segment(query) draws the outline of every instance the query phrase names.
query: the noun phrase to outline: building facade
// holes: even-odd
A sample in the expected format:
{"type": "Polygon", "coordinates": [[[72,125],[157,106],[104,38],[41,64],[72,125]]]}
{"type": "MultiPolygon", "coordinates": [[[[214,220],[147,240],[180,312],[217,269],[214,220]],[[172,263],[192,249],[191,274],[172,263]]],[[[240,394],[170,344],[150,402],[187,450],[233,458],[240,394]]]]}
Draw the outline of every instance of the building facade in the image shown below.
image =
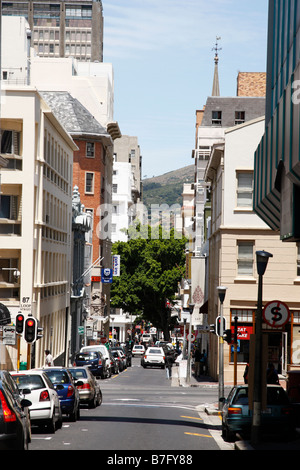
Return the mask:
{"type": "Polygon", "coordinates": [[[18,0],[11,2],[1,0],[2,16],[20,16],[25,17],[28,22],[31,33],[31,45],[34,49],[37,55],[44,57],[74,57],[81,61],[103,61],[103,9],[101,0],[56,0],[46,1],[30,0],[26,1],[18,0]]]}
{"type": "MultiPolygon", "coordinates": [[[[254,333],[258,288],[258,279],[255,252],[261,250],[270,251],[274,256],[270,260],[264,277],[263,298],[264,305],[274,300],[283,302],[288,305],[291,316],[283,326],[270,325],[267,321],[263,321],[263,334],[267,339],[267,352],[268,362],[273,362],[276,369],[284,375],[295,359],[293,339],[299,328],[298,275],[296,258],[297,248],[296,244],[287,244],[283,246],[278,232],[272,230],[253,212],[253,185],[254,153],[264,131],[265,122],[263,117],[226,130],[223,144],[216,144],[213,148],[204,179],[211,182],[212,211],[211,234],[209,241],[209,283],[208,322],[213,325],[220,312],[220,304],[218,298],[217,285],[227,287],[223,310],[227,328],[234,332],[234,323],[236,318],[238,331],[237,376],[239,382],[243,382],[243,373],[246,365],[249,361],[250,343],[250,335],[254,333]]],[[[218,378],[218,336],[210,334],[209,362],[210,372],[213,377],[218,378]]],[[[232,382],[234,375],[234,358],[232,345],[224,345],[224,380],[232,382]]]]}
{"type": "MultiPolygon", "coordinates": [[[[2,170],[0,231],[1,237],[0,261],[1,267],[0,298],[10,311],[13,323],[19,310],[26,316],[31,314],[40,321],[40,325],[44,328],[44,337],[34,344],[35,367],[44,364],[44,349],[51,349],[53,356],[63,364],[69,352],[71,259],[73,153],[77,148],[72,139],[50,110],[35,88],[23,87],[1,89],[5,97],[1,104],[1,155],[9,161],[7,168],[2,170]],[[12,275],[14,271],[21,273],[17,278],[12,275]]],[[[9,347],[1,351],[1,362],[7,367],[16,368],[16,349],[9,347]]],[[[21,361],[28,363],[26,345],[22,342],[21,361]]]]}

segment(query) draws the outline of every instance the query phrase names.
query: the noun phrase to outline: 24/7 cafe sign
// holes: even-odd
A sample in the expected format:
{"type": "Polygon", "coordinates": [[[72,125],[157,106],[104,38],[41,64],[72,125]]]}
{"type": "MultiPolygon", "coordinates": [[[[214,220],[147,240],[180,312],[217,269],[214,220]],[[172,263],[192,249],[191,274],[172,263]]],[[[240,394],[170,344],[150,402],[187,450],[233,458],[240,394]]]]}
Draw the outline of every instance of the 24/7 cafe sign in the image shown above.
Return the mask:
{"type": "Polygon", "coordinates": [[[284,326],[288,322],[290,318],[290,312],[288,306],[284,302],[278,301],[271,301],[265,305],[263,312],[263,318],[266,323],[270,326],[274,328],[280,328],[284,326]]]}

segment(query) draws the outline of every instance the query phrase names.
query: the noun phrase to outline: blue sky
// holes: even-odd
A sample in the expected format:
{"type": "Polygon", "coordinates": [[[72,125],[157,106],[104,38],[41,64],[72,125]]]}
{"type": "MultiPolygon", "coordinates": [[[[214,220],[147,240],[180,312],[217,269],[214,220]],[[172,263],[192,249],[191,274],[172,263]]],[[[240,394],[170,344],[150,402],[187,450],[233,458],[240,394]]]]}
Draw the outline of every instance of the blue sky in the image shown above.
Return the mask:
{"type": "Polygon", "coordinates": [[[142,177],[153,177],[194,163],[191,154],[195,144],[195,110],[202,109],[207,97],[211,95],[214,69],[214,54],[213,49],[217,36],[221,37],[219,59],[220,92],[222,96],[236,96],[237,72],[262,72],[266,70],[268,0],[198,0],[102,0],[104,15],[104,62],[113,63],[115,83],[115,95],[114,118],[119,124],[122,134],[137,136],[143,158],[142,177]]]}

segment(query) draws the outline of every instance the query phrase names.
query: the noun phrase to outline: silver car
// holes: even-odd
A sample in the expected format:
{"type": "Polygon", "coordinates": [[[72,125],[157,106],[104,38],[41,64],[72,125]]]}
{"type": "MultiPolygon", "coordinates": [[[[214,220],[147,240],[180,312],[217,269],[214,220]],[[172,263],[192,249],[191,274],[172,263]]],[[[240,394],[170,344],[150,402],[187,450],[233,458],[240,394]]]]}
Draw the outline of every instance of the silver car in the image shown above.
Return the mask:
{"type": "Polygon", "coordinates": [[[102,394],[99,383],[95,377],[91,372],[87,366],[80,366],[76,367],[70,367],[68,368],[70,372],[76,381],[84,382],[82,385],[76,386],[79,392],[80,402],[82,404],[88,404],[90,408],[94,408],[101,405],[102,401],[102,394]]]}

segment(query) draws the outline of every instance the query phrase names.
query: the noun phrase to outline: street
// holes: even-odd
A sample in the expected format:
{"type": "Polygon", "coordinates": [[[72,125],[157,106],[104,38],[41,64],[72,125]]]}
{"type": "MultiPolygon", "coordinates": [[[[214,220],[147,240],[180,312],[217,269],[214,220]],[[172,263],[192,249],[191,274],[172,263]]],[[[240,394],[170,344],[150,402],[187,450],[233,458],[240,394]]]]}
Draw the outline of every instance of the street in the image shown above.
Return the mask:
{"type": "Polygon", "coordinates": [[[217,396],[217,388],[207,388],[171,386],[171,380],[166,379],[166,371],[158,368],[144,369],[140,366],[140,358],[133,358],[132,366],[123,372],[108,379],[100,381],[103,398],[103,404],[93,410],[81,405],[81,416],[79,421],[72,423],[65,417],[62,429],[53,434],[42,433],[40,429],[32,427],[32,442],[29,450],[96,450],[107,451],[107,459],[115,455],[112,451],[134,451],[130,454],[137,456],[141,455],[143,451],[169,451],[168,455],[179,456],[180,451],[185,452],[181,455],[182,459],[187,457],[189,451],[230,449],[234,447],[223,442],[220,428],[221,422],[219,417],[208,417],[201,410],[200,405],[207,403],[215,403],[217,396]]]}

